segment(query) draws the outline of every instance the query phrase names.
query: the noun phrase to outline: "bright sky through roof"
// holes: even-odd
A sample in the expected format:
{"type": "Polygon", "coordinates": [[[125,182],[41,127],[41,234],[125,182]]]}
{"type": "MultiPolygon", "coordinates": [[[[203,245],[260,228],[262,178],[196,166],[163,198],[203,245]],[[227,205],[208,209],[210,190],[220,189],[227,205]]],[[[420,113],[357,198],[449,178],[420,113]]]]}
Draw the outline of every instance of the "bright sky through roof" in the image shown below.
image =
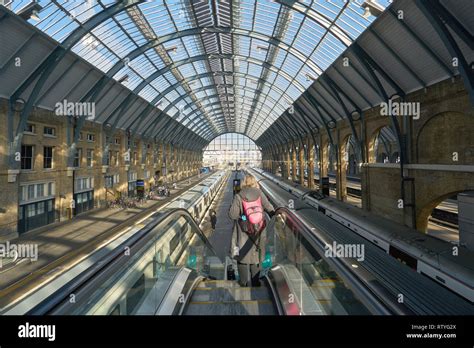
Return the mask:
{"type": "MultiPolygon", "coordinates": [[[[218,133],[235,132],[247,134],[251,139],[257,139],[371,23],[376,17],[364,18],[361,6],[364,0],[302,0],[298,1],[240,0],[160,0],[145,2],[104,21],[87,34],[71,50],[107,74],[117,64],[127,61],[129,54],[145,46],[143,51],[120,68],[112,77],[122,81],[123,85],[203,137],[210,138],[218,133]],[[157,41],[153,47],[145,47],[152,39],[157,41]]],[[[112,0],[67,1],[63,0],[41,1],[40,21],[28,21],[57,41],[62,42],[83,23],[116,3],[112,0]]],[[[12,9],[15,13],[31,1],[19,0],[12,3],[12,9]]],[[[379,0],[380,5],[387,7],[390,0],[379,0]]]]}

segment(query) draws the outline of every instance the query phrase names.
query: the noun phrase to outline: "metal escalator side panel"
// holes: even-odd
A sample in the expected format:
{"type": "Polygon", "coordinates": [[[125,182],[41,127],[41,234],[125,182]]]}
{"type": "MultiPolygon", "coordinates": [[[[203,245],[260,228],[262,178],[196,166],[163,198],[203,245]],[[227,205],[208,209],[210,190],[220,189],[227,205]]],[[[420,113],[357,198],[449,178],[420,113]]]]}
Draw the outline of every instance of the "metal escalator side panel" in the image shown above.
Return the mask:
{"type": "Polygon", "coordinates": [[[197,277],[191,279],[191,281],[188,280],[182,291],[183,294],[185,294],[184,297],[181,297],[182,301],[179,301],[176,308],[175,309],[174,314],[181,315],[179,316],[184,315],[189,304],[195,291],[198,286],[205,278],[201,276],[197,276],[197,277]]]}
{"type": "MultiPolygon", "coordinates": [[[[134,262],[142,262],[139,258],[151,251],[148,250],[162,251],[171,255],[171,251],[167,250],[171,232],[163,231],[163,226],[167,226],[178,221],[184,221],[189,225],[193,237],[201,243],[199,251],[205,250],[205,256],[215,254],[213,249],[206,237],[189,213],[183,209],[176,209],[158,215],[142,229],[126,240],[95,262],[94,266],[71,279],[66,272],[63,276],[64,284],[60,289],[48,294],[46,298],[40,300],[37,305],[27,313],[32,314],[68,314],[77,313],[77,309],[84,305],[83,309],[90,308],[94,291],[106,293],[103,285],[108,282],[110,289],[114,286],[112,281],[123,281],[123,276],[116,276],[124,273],[128,267],[134,267],[134,262]],[[79,303],[72,303],[69,298],[73,294],[79,303]]],[[[166,260],[166,268],[177,266],[186,266],[179,260],[184,258],[181,252],[179,258],[169,261],[169,255],[163,255],[166,260]]],[[[184,242],[180,247],[187,247],[184,242]]],[[[200,264],[196,268],[202,268],[200,264]]]]}
{"type": "Polygon", "coordinates": [[[175,278],[171,285],[166,293],[164,298],[157,310],[155,314],[158,315],[171,315],[176,314],[177,309],[180,307],[180,303],[184,303],[185,296],[186,290],[186,286],[192,275],[193,271],[190,269],[183,267],[178,273],[175,278]]]}
{"type": "Polygon", "coordinates": [[[292,265],[277,265],[270,270],[267,276],[273,287],[276,291],[276,296],[275,300],[281,311],[281,315],[324,315],[322,308],[318,304],[315,298],[313,297],[309,288],[305,282],[298,269],[292,265]]]}
{"type": "MultiPolygon", "coordinates": [[[[322,281],[318,269],[323,271],[324,278],[330,279],[332,273],[335,278],[335,285],[347,293],[360,304],[356,306],[350,305],[339,307],[345,309],[340,313],[335,313],[335,308],[325,306],[327,314],[344,314],[348,311],[352,312],[357,308],[363,310],[362,314],[369,312],[375,314],[384,315],[396,313],[401,314],[406,314],[405,308],[393,305],[393,301],[386,301],[387,294],[381,291],[380,285],[374,283],[372,279],[362,272],[361,268],[354,268],[352,260],[342,258],[326,257],[325,253],[328,242],[322,235],[321,238],[313,231],[295,216],[291,210],[284,208],[278,208],[275,217],[275,231],[272,232],[275,238],[274,252],[277,259],[274,264],[294,264],[300,272],[311,267],[316,271],[316,276],[301,274],[308,282],[311,289],[318,301],[324,300],[324,292],[330,295],[329,299],[337,305],[341,304],[341,299],[337,299],[336,292],[319,289],[322,281]]],[[[295,294],[288,292],[287,296],[295,294]]]]}

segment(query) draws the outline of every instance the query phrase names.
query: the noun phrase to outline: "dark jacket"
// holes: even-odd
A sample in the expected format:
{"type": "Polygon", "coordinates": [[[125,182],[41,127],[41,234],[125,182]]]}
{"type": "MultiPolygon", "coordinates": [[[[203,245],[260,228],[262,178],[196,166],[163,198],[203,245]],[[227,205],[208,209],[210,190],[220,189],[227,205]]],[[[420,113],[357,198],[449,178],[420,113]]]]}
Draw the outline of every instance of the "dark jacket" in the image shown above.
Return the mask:
{"type": "MultiPolygon", "coordinates": [[[[247,233],[242,232],[240,225],[237,223],[240,218],[244,214],[243,209],[242,199],[246,201],[254,201],[261,197],[262,207],[268,213],[274,212],[274,208],[259,188],[247,188],[242,188],[242,189],[239,193],[235,195],[229,211],[229,218],[234,221],[234,225],[231,244],[231,256],[233,256],[234,247],[238,246],[240,251],[246,243],[249,237],[247,233]]],[[[260,248],[260,259],[256,244],[252,244],[252,246],[245,255],[240,254],[235,257],[239,262],[247,264],[257,264],[264,260],[265,253],[266,229],[263,229],[259,235],[260,238],[253,236],[255,242],[260,248]]]]}
{"type": "Polygon", "coordinates": [[[210,217],[211,225],[214,227],[215,226],[217,222],[217,218],[216,213],[215,211],[211,211],[210,213],[210,217]]]}

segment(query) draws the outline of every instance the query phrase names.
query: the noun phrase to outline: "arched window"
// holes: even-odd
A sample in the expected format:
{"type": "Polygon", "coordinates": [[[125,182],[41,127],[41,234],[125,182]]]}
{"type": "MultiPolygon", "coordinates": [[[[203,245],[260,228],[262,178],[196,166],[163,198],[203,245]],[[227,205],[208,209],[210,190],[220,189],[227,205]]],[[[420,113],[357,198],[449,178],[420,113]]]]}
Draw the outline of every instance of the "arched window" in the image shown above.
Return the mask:
{"type": "Polygon", "coordinates": [[[236,133],[227,133],[213,139],[204,150],[203,157],[203,166],[231,166],[235,167],[239,164],[242,166],[260,166],[261,164],[262,157],[260,148],[248,137],[244,135],[236,133]]]}

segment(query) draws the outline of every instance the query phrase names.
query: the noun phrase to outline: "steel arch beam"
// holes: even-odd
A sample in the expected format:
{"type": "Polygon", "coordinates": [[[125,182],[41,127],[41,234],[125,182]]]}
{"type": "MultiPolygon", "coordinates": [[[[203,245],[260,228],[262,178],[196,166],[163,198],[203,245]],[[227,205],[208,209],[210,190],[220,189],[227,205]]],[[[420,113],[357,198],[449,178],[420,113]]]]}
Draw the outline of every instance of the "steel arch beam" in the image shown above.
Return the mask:
{"type": "MultiPolygon", "coordinates": [[[[78,41],[86,34],[110,18],[130,7],[135,6],[145,0],[124,0],[113,5],[105,9],[92,17],[75,30],[60,44],[52,51],[49,55],[29,76],[15,91],[9,98],[9,122],[13,123],[13,116],[12,105],[23,92],[37,79],[36,83],[33,88],[25,104],[20,116],[20,121],[17,128],[16,134],[10,147],[10,164],[12,168],[17,168],[19,164],[14,159],[14,153],[18,151],[23,136],[23,132],[28,118],[33,106],[46,82],[58,64],[78,41]]],[[[9,138],[13,136],[13,134],[9,134],[9,138]]],[[[9,126],[9,129],[13,128],[9,126]]]]}
{"type": "MultiPolygon", "coordinates": [[[[161,113],[165,115],[172,107],[176,106],[175,104],[187,98],[187,95],[183,95],[174,100],[173,104],[168,105],[161,113]]],[[[148,129],[148,130],[145,134],[153,133],[154,130],[155,132],[156,123],[158,120],[156,118],[155,122],[149,123],[151,124],[146,125],[146,129],[148,129]]],[[[207,85],[209,86],[204,86],[194,90],[194,92],[198,93],[209,89],[214,89],[214,85],[207,85]]],[[[210,98],[218,96],[218,94],[213,94],[215,95],[207,96],[207,98],[210,98]]],[[[232,86],[230,85],[224,85],[227,86],[232,86]]],[[[248,88],[251,90],[253,89],[248,88]]]]}
{"type": "MultiPolygon", "coordinates": [[[[199,79],[203,77],[211,76],[215,75],[212,73],[205,73],[193,76],[193,78],[188,80],[188,81],[192,81],[196,79],[199,79]]],[[[248,86],[242,86],[242,89],[245,90],[255,91],[256,89],[257,88],[253,89],[248,86]]],[[[168,93],[176,88],[176,85],[180,84],[179,83],[179,81],[178,83],[171,86],[166,89],[170,91],[168,93]]],[[[242,75],[243,77],[250,76],[254,76],[245,74],[236,73],[233,75],[238,76],[242,75]]],[[[208,98],[218,97],[220,95],[218,94],[214,94],[210,96],[205,96],[208,98]]],[[[263,84],[268,86],[269,85],[268,81],[265,81],[261,79],[259,79],[263,84]]],[[[210,104],[203,104],[205,110],[206,107],[214,105],[216,103],[212,103],[210,104]]],[[[277,102],[276,100],[269,96],[270,100],[275,103],[277,102]]],[[[264,102],[260,102],[261,106],[265,106],[264,102]]],[[[284,93],[281,89],[277,88],[276,89],[281,92],[284,93]]],[[[243,103],[246,105],[252,106],[251,105],[243,103]]],[[[197,112],[195,111],[192,113],[194,114],[197,112]]],[[[267,106],[269,109],[271,108],[267,106]]]]}
{"type": "Polygon", "coordinates": [[[437,33],[443,44],[453,58],[457,57],[459,61],[459,71],[464,83],[465,87],[469,94],[471,105],[474,106],[474,74],[471,67],[470,67],[456,41],[448,30],[447,24],[472,50],[474,46],[474,38],[449,12],[445,7],[440,4],[439,0],[428,0],[425,2],[416,0],[416,4],[426,18],[431,24],[433,28],[437,33]]]}

